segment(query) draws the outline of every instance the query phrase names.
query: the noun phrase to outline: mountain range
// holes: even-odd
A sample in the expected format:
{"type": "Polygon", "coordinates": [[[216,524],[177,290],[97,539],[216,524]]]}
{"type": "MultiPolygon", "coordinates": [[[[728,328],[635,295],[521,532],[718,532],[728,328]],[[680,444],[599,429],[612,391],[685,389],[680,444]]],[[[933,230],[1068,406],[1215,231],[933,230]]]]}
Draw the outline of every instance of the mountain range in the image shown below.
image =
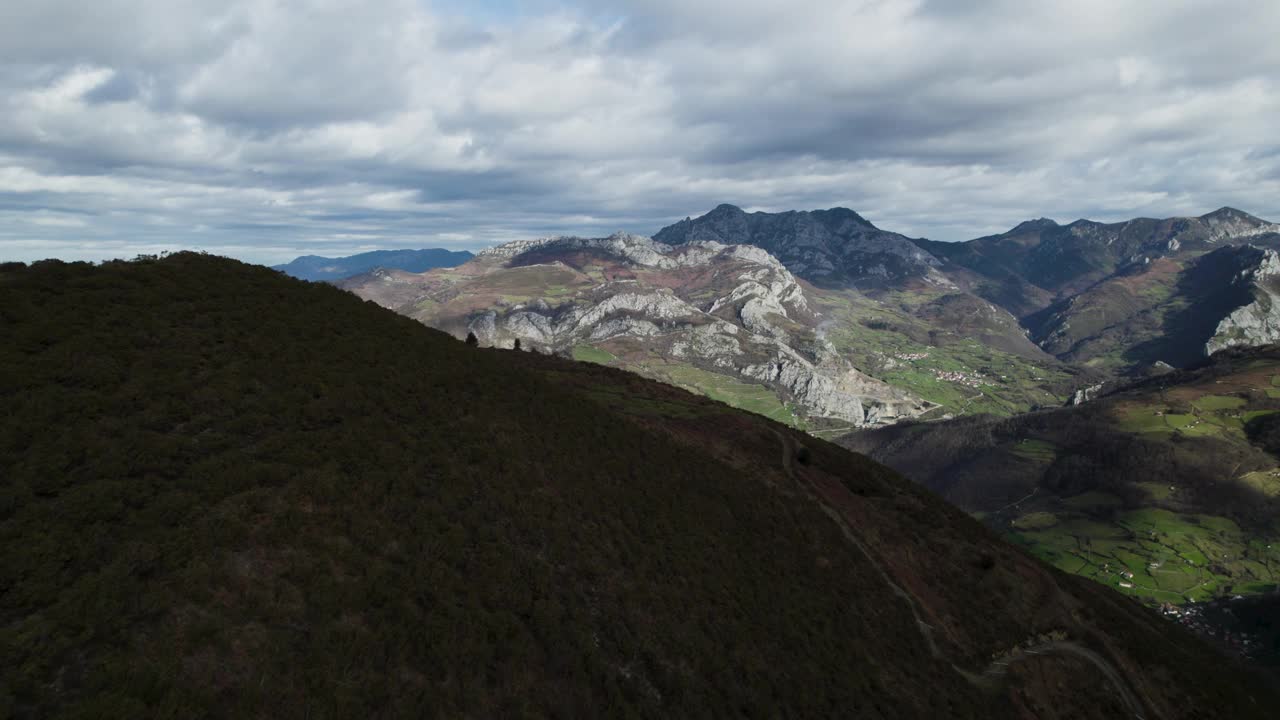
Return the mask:
{"type": "Polygon", "coordinates": [[[273,268],[296,278],[313,281],[336,281],[379,268],[404,270],[410,272],[422,272],[433,268],[452,267],[470,260],[474,255],[467,251],[453,251],[442,249],[420,249],[416,250],[377,250],[349,256],[333,258],[312,255],[300,256],[285,264],[273,266],[273,268]]]}
{"type": "MultiPolygon", "coordinates": [[[[329,286],[220,258],[181,253],[131,262],[5,264],[0,275],[0,562],[0,712],[13,717],[357,717],[361,716],[590,717],[815,716],[957,718],[1271,717],[1280,698],[1246,670],[1183,630],[1107,588],[1047,566],[916,484],[862,456],[754,414],[616,369],[535,353],[474,347],[329,286]]],[[[762,318],[770,328],[807,312],[762,252],[693,240],[642,259],[669,283],[724,267],[784,292],[762,318]]],[[[474,261],[495,264],[500,281],[511,260],[490,254],[474,261]]],[[[556,265],[530,264],[531,271],[569,273],[556,265]]]]}
{"type": "Polygon", "coordinates": [[[915,416],[931,407],[926,401],[857,370],[819,331],[821,315],[810,303],[810,296],[784,265],[760,248],[698,241],[675,247],[645,237],[618,234],[604,239],[562,238],[510,243],[481,253],[475,260],[453,270],[416,274],[381,270],[340,283],[365,297],[460,337],[471,332],[484,344],[510,347],[518,338],[526,347],[615,364],[728,400],[783,421],[795,423],[813,417],[835,419],[858,425],[915,416]]]}
{"type": "Polygon", "coordinates": [[[1275,302],[1280,227],[1228,207],[1198,218],[1059,225],[1047,219],[1024,222],[1007,233],[960,243],[939,243],[882,230],[849,209],[763,214],[722,204],[704,216],[682,220],[649,238],[621,233],[605,238],[556,238],[508,243],[456,268],[415,274],[382,269],[341,281],[344,288],[459,336],[473,331],[483,343],[521,343],[631,369],[815,431],[979,413],[1009,415],[1063,403],[1077,391],[1190,364],[1223,347],[1256,345],[1280,340],[1280,307],[1275,302]],[[725,247],[750,247],[765,251],[748,259],[725,247]]]}

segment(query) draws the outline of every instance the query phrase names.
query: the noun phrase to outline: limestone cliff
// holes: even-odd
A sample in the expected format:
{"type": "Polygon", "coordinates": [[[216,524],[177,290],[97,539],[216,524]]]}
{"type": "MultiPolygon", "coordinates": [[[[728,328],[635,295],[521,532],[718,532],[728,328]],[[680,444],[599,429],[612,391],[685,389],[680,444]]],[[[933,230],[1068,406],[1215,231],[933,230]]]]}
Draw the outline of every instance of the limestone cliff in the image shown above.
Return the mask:
{"type": "Polygon", "coordinates": [[[1280,273],[1280,254],[1271,249],[1262,249],[1256,265],[1240,272],[1235,282],[1252,286],[1253,301],[1236,309],[1220,321],[1212,336],[1204,346],[1207,355],[1229,347],[1246,346],[1259,346],[1280,341],[1280,287],[1276,280],[1280,273]]]}
{"type": "Polygon", "coordinates": [[[765,385],[798,417],[828,418],[861,426],[917,416],[931,407],[930,403],[858,371],[815,331],[820,322],[800,283],[780,261],[758,247],[697,240],[673,245],[622,232],[605,238],[560,237],[509,243],[480,253],[472,262],[449,271],[419,275],[381,273],[347,285],[357,293],[460,336],[473,332],[485,346],[511,347],[518,338],[522,347],[568,355],[595,347],[629,369],[713,393],[716,375],[745,386],[765,385]]]}

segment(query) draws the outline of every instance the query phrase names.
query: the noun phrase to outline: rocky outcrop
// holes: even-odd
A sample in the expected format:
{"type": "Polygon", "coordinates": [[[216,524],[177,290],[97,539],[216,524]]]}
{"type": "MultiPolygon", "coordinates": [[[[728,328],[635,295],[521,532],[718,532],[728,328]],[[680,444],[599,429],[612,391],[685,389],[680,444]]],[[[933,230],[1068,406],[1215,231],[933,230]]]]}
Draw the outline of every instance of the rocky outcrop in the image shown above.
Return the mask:
{"type": "Polygon", "coordinates": [[[1205,344],[1205,354],[1209,355],[1226,348],[1243,346],[1248,347],[1280,342],[1280,290],[1275,279],[1280,276],[1280,254],[1270,249],[1261,249],[1255,265],[1240,272],[1234,283],[1251,286],[1253,301],[1234,310],[1219,322],[1212,336],[1205,344]]]}
{"type": "Polygon", "coordinates": [[[1217,242],[1231,242],[1245,240],[1273,233],[1280,233],[1280,224],[1270,223],[1236,209],[1225,207],[1198,218],[1208,228],[1210,240],[1217,242]]]}
{"type": "Polygon", "coordinates": [[[1099,395],[1104,387],[1103,383],[1096,384],[1075,390],[1069,402],[1069,406],[1076,406],[1081,405],[1094,399],[1099,395]]]}
{"type": "Polygon", "coordinates": [[[820,365],[814,365],[793,351],[780,346],[778,354],[768,362],[741,368],[743,376],[785,388],[797,403],[812,409],[818,415],[846,420],[857,426],[875,425],[917,416],[928,410],[930,404],[862,373],[848,364],[829,357],[820,365]]]}
{"type": "MultiPolygon", "coordinates": [[[[473,332],[484,346],[510,347],[517,338],[523,346],[569,354],[582,345],[632,348],[645,355],[767,386],[804,415],[837,419],[857,425],[875,424],[918,415],[931,405],[862,373],[838,357],[813,329],[820,323],[799,282],[782,262],[760,247],[693,239],[675,245],[621,232],[606,238],[563,237],[513,242],[480,253],[475,260],[425,292],[427,300],[448,303],[486,292],[489,287],[501,288],[501,297],[466,313],[454,333],[473,332]],[[549,295],[550,287],[521,287],[528,274],[547,273],[576,282],[568,294],[549,295]],[[535,296],[506,302],[527,292],[535,296]]],[[[415,311],[426,323],[448,326],[448,318],[435,311],[415,311]]],[[[407,307],[422,308],[421,294],[404,292],[394,296],[407,307]]]]}
{"type": "MultiPolygon", "coordinates": [[[[537,250],[554,249],[558,251],[586,250],[606,253],[641,266],[667,269],[705,265],[711,262],[716,255],[725,251],[724,247],[715,243],[699,243],[675,252],[675,248],[647,237],[620,232],[605,238],[585,238],[565,236],[532,240],[513,241],[478,253],[477,257],[489,260],[509,261],[537,250]]],[[[750,258],[755,261],[763,263],[759,258],[750,258]]]]}

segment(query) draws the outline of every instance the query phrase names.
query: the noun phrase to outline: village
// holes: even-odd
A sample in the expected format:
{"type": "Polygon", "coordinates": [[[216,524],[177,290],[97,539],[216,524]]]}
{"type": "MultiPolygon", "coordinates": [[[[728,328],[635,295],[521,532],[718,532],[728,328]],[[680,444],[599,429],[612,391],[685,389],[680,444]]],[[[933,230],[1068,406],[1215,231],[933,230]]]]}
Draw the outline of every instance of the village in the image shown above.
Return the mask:
{"type": "Polygon", "coordinates": [[[981,386],[991,384],[982,376],[977,374],[960,371],[944,371],[935,369],[933,372],[934,377],[940,380],[964,385],[976,388],[981,386]]]}
{"type": "Polygon", "coordinates": [[[1161,603],[1160,611],[1163,616],[1187,628],[1198,635],[1249,659],[1254,659],[1258,650],[1262,647],[1261,639],[1257,635],[1233,630],[1209,619],[1206,615],[1206,609],[1216,609],[1230,617],[1234,616],[1226,603],[1242,600],[1242,596],[1236,595],[1230,601],[1220,600],[1210,603],[1191,603],[1181,606],[1168,603],[1161,603]]]}

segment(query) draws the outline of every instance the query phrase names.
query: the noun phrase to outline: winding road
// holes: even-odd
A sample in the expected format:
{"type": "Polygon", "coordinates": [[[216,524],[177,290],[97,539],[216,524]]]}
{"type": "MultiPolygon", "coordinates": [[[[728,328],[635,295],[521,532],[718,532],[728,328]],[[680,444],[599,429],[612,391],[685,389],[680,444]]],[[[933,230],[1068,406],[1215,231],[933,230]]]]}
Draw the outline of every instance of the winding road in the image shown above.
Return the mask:
{"type": "Polygon", "coordinates": [[[1088,661],[1104,674],[1115,689],[1128,710],[1139,720],[1144,720],[1144,706],[1112,663],[1096,652],[1070,641],[1051,641],[1031,647],[992,662],[982,673],[982,677],[992,679],[1003,679],[1007,674],[1010,665],[1039,656],[1056,654],[1077,656],[1088,661]]]}
{"type": "MultiPolygon", "coordinates": [[[[1089,662],[1101,672],[1115,689],[1121,701],[1136,720],[1146,720],[1144,705],[1115,666],[1099,653],[1071,641],[1052,641],[1036,645],[992,662],[980,673],[972,673],[952,663],[952,668],[971,682],[982,684],[1004,680],[1012,664],[1047,655],[1073,655],[1089,662]]],[[[934,659],[944,659],[933,637],[933,627],[923,620],[915,598],[895,582],[884,568],[876,555],[853,531],[845,517],[824,501],[816,488],[798,476],[793,465],[796,452],[796,441],[790,434],[774,429],[774,433],[781,443],[781,465],[784,473],[836,523],[843,535],[869,562],[892,592],[906,604],[924,641],[934,659]]]]}

